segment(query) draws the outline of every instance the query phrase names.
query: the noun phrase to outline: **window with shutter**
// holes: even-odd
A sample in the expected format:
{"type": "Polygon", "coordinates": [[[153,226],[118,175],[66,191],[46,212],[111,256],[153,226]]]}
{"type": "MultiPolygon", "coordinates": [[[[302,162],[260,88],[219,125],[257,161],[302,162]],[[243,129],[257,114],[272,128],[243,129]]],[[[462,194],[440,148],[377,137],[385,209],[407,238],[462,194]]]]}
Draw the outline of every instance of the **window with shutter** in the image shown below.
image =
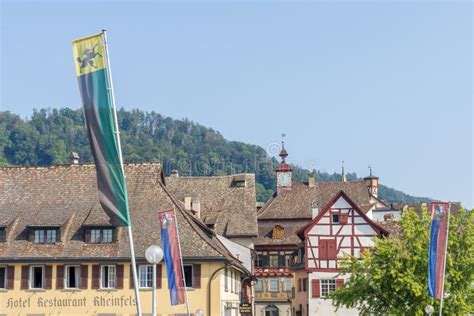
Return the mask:
{"type": "Polygon", "coordinates": [[[312,297],[315,298],[320,297],[320,280],[316,279],[314,280],[312,280],[312,288],[311,286],[312,293],[312,297]]]}
{"type": "Polygon", "coordinates": [[[80,288],[83,289],[87,289],[88,287],[88,265],[81,265],[81,270],[80,275],[81,273],[80,288]]]}
{"type": "Polygon", "coordinates": [[[193,267],[193,288],[201,288],[201,265],[199,264],[194,264],[193,267]]]}
{"type": "Polygon", "coordinates": [[[186,285],[186,287],[191,288],[193,287],[193,266],[191,265],[184,265],[183,268],[184,272],[184,276],[186,285]]]}
{"type": "Polygon", "coordinates": [[[44,277],[45,281],[44,288],[47,289],[51,289],[52,287],[52,266],[50,265],[48,265],[44,267],[44,277]]]}
{"type": "Polygon", "coordinates": [[[64,278],[64,282],[65,288],[70,289],[78,289],[79,287],[79,279],[80,281],[79,272],[80,274],[79,266],[67,266],[65,267],[64,278]]]}
{"type": "Polygon", "coordinates": [[[344,225],[347,224],[348,220],[348,214],[346,213],[341,213],[340,216],[340,224],[344,225]]]}
{"type": "Polygon", "coordinates": [[[65,281],[64,276],[64,265],[58,265],[56,268],[56,289],[63,289],[65,281]]]}
{"type": "Polygon", "coordinates": [[[327,259],[337,259],[337,247],[335,238],[334,240],[327,240],[327,259]]]}
{"type": "Polygon", "coordinates": [[[28,289],[29,287],[29,267],[27,266],[22,266],[21,269],[21,289],[28,289]]]}
{"type": "Polygon", "coordinates": [[[99,289],[100,287],[100,266],[98,265],[93,265],[92,270],[92,288],[95,289],[99,289]]]}
{"type": "Polygon", "coordinates": [[[8,266],[7,269],[7,289],[12,290],[14,289],[14,281],[15,267],[13,266],[8,266]]]}
{"type": "Polygon", "coordinates": [[[157,264],[156,279],[156,285],[158,289],[161,289],[162,287],[162,266],[164,265],[159,264],[158,266],[157,264]]]}
{"type": "Polygon", "coordinates": [[[124,265],[116,265],[116,289],[123,289],[124,271],[124,265]]]}
{"type": "Polygon", "coordinates": [[[318,248],[319,258],[322,259],[327,259],[328,257],[328,240],[322,240],[320,239],[318,244],[318,248]]]}
{"type": "Polygon", "coordinates": [[[7,287],[7,269],[6,267],[0,266],[0,289],[6,289],[7,287]]]}

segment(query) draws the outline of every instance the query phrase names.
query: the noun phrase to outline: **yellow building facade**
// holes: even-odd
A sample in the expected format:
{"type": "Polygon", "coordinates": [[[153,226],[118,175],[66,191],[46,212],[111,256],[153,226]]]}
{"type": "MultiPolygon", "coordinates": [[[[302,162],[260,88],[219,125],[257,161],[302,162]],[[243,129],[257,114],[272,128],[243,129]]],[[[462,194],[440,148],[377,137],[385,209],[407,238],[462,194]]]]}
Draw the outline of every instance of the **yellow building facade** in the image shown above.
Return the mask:
{"type": "MultiPolygon", "coordinates": [[[[136,315],[135,294],[133,288],[133,281],[130,277],[130,264],[123,264],[123,288],[107,289],[93,289],[92,267],[98,264],[92,263],[80,264],[88,268],[87,288],[69,289],[57,288],[58,282],[64,282],[64,278],[58,279],[58,267],[64,264],[48,263],[44,265],[36,263],[31,265],[21,264],[11,265],[14,269],[13,289],[0,289],[0,315],[104,315],[136,315]],[[30,267],[32,266],[51,266],[51,289],[22,289],[22,267],[30,267]]],[[[205,315],[237,315],[240,298],[240,286],[241,272],[228,267],[228,290],[225,289],[225,274],[222,263],[206,263],[201,264],[201,279],[199,288],[188,288],[188,301],[191,314],[199,309],[203,310],[205,315]],[[239,282],[239,287],[229,288],[234,282],[239,282]],[[235,275],[233,281],[229,278],[231,274],[235,275]]],[[[157,315],[187,315],[186,305],[171,306],[170,302],[167,279],[164,266],[160,265],[157,269],[162,269],[162,281],[161,288],[157,289],[157,315]]],[[[151,314],[152,294],[151,288],[140,288],[140,296],[143,314],[151,314]]]]}

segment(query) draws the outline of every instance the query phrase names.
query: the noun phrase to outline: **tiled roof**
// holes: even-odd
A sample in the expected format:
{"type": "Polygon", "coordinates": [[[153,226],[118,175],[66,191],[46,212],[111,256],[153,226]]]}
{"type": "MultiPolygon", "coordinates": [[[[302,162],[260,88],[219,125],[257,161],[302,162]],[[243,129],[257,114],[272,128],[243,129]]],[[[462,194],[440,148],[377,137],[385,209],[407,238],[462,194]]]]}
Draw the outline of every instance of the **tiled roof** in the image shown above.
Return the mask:
{"type": "Polygon", "coordinates": [[[310,222],[310,219],[302,219],[300,220],[279,220],[278,222],[265,220],[259,221],[259,236],[255,240],[255,244],[259,246],[272,245],[297,245],[301,243],[301,239],[297,236],[296,232],[310,222]],[[279,239],[272,239],[272,231],[275,225],[279,225],[284,228],[283,238],[279,239]]]}
{"type": "MultiPolygon", "coordinates": [[[[95,165],[62,165],[53,167],[21,168],[0,168],[0,224],[7,224],[7,241],[0,244],[0,260],[35,259],[43,258],[58,259],[76,259],[83,258],[92,259],[109,258],[124,259],[129,258],[128,239],[125,227],[117,229],[117,242],[112,244],[88,244],[84,242],[84,225],[106,225],[110,222],[98,201],[95,165]],[[61,241],[52,245],[41,245],[28,242],[28,225],[61,225],[61,241]]],[[[159,225],[157,211],[175,207],[181,239],[183,258],[228,260],[235,264],[240,264],[218,240],[213,232],[209,230],[180,206],[162,183],[162,172],[160,164],[125,164],[125,171],[128,190],[135,249],[138,258],[143,258],[146,248],[152,244],[161,245],[159,225]]]]}
{"type": "Polygon", "coordinates": [[[294,183],[291,190],[284,190],[270,199],[258,212],[258,219],[311,219],[311,206],[315,203],[321,209],[327,205],[331,198],[341,190],[345,192],[357,205],[366,205],[370,204],[370,198],[365,181],[354,181],[350,182],[317,182],[314,187],[310,187],[307,183],[294,183]]]}
{"type": "Polygon", "coordinates": [[[203,177],[170,176],[166,178],[165,182],[167,187],[174,196],[180,201],[184,203],[185,197],[189,197],[195,199],[199,199],[200,205],[201,219],[207,224],[213,224],[216,233],[229,237],[247,237],[258,236],[256,207],[255,176],[252,174],[236,174],[238,175],[203,177]],[[238,182],[245,182],[245,186],[238,185],[238,182]]]}

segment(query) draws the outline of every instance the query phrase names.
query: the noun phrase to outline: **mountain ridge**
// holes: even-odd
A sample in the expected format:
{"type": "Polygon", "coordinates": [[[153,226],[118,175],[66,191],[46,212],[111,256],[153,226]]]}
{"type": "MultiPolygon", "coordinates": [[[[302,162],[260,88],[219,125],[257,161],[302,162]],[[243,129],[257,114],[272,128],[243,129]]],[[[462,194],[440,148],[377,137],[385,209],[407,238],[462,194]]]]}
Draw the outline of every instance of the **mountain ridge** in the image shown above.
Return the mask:
{"type": "MultiPolygon", "coordinates": [[[[246,172],[255,173],[257,197],[259,201],[265,202],[275,191],[275,180],[274,171],[279,162],[260,146],[228,140],[218,131],[187,119],[173,119],[154,112],[119,109],[118,116],[124,158],[125,162],[161,162],[166,175],[175,169],[184,175],[207,176],[246,172]]],[[[82,111],[67,108],[59,108],[34,110],[31,117],[22,119],[19,115],[0,110],[0,165],[25,166],[46,166],[68,162],[69,153],[73,151],[78,152],[82,162],[93,162],[85,129],[82,111]]],[[[379,197],[389,202],[403,202],[407,203],[422,202],[430,202],[430,198],[413,196],[381,184],[379,188],[379,197]]],[[[293,164],[293,181],[305,182],[310,171],[293,164]]],[[[317,181],[340,181],[341,175],[337,173],[317,172],[317,181]]],[[[356,173],[348,173],[346,176],[349,181],[359,179],[356,173]]]]}

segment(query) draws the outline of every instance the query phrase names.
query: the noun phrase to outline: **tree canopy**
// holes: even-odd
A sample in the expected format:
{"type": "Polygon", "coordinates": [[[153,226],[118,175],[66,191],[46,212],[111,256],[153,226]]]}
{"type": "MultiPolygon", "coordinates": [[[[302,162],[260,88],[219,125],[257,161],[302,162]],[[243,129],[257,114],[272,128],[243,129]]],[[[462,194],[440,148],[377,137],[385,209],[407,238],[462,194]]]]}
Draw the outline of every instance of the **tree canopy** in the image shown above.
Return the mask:
{"type": "MultiPolygon", "coordinates": [[[[400,232],[390,237],[376,240],[374,248],[363,253],[361,259],[347,257],[343,259],[341,274],[351,273],[349,280],[340,288],[330,295],[336,307],[353,307],[358,309],[362,315],[425,315],[424,309],[427,304],[433,305],[435,309],[435,314],[439,313],[439,301],[428,296],[428,253],[430,225],[430,217],[427,211],[419,215],[412,209],[404,212],[399,224],[400,232]]],[[[448,246],[446,264],[445,298],[443,304],[443,315],[467,315],[474,312],[474,290],[472,286],[474,279],[474,211],[460,210],[458,214],[450,217],[448,246]]]]}
{"type": "MultiPolygon", "coordinates": [[[[274,157],[270,157],[266,150],[262,147],[241,142],[226,140],[219,132],[186,119],[178,120],[163,116],[155,112],[145,112],[138,110],[129,111],[122,109],[118,111],[118,117],[124,158],[125,162],[162,162],[165,174],[169,174],[172,169],[176,169],[183,175],[203,176],[245,172],[256,174],[256,188],[258,201],[266,201],[275,191],[275,169],[278,163],[274,157]]],[[[68,108],[52,109],[43,109],[34,111],[30,118],[24,119],[9,112],[0,112],[0,165],[25,166],[43,166],[67,163],[69,153],[74,151],[79,153],[81,162],[91,162],[92,158],[85,129],[82,111],[68,108]]],[[[414,197],[382,185],[379,189],[379,196],[390,202],[413,202],[426,201],[427,199],[414,197]]],[[[293,176],[295,181],[306,181],[309,171],[293,165],[293,176]]],[[[318,181],[338,181],[341,176],[337,173],[330,174],[320,171],[317,175],[318,181]]],[[[347,175],[348,181],[358,178],[354,172],[347,175]]]]}

